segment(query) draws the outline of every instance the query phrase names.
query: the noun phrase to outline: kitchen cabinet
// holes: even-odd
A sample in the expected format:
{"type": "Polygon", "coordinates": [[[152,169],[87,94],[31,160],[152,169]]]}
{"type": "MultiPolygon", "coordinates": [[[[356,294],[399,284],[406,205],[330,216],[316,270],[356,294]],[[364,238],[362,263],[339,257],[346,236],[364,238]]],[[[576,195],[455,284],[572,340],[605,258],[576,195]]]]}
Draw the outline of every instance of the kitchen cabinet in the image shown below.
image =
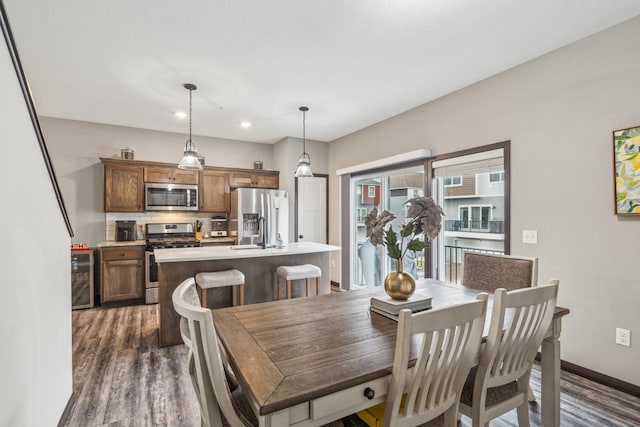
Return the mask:
{"type": "Polygon", "coordinates": [[[229,209],[229,186],[228,173],[222,171],[212,170],[202,170],[200,173],[199,198],[199,212],[227,212],[229,209]]]}
{"type": "Polygon", "coordinates": [[[143,190],[144,186],[143,175],[143,168],[140,166],[125,164],[114,164],[106,163],[104,169],[104,212],[143,212],[143,190]]]}
{"type": "Polygon", "coordinates": [[[241,187],[275,189],[279,189],[279,171],[216,167],[206,166],[200,171],[178,169],[175,164],[167,163],[111,158],[100,158],[104,165],[104,212],[144,212],[144,182],[159,183],[192,184],[199,184],[199,212],[228,212],[230,199],[229,194],[230,187],[241,187]]]}
{"type": "Polygon", "coordinates": [[[268,171],[254,172],[256,171],[246,172],[232,171],[229,175],[229,185],[232,187],[249,187],[273,189],[278,189],[279,185],[279,171],[268,171]]]}
{"type": "Polygon", "coordinates": [[[166,167],[150,166],[148,167],[144,167],[144,182],[163,183],[186,184],[198,184],[198,171],[192,170],[184,170],[176,168],[166,167]]]}
{"type": "Polygon", "coordinates": [[[100,249],[101,271],[100,295],[102,303],[144,299],[144,246],[133,246],[129,247],[104,247],[100,249]]]}

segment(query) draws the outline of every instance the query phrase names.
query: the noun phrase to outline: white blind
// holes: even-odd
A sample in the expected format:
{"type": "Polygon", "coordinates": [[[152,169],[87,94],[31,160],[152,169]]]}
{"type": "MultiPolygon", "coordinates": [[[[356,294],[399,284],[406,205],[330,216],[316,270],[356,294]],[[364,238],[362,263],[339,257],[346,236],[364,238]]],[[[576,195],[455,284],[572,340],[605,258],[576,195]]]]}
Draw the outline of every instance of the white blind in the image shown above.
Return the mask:
{"type": "Polygon", "coordinates": [[[469,155],[435,161],[433,163],[434,174],[437,178],[472,175],[480,173],[495,172],[504,170],[504,166],[503,149],[498,149],[469,155]]]}

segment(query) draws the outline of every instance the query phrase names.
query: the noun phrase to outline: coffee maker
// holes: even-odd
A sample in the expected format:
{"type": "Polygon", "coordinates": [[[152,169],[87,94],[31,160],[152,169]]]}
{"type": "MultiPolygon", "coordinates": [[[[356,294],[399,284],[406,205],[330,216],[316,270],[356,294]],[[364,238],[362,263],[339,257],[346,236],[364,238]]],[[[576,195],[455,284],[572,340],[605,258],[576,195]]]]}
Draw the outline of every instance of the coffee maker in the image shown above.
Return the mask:
{"type": "Polygon", "coordinates": [[[116,221],[116,241],[132,241],[136,240],[136,221],[127,221],[123,220],[121,221],[116,221]]]}

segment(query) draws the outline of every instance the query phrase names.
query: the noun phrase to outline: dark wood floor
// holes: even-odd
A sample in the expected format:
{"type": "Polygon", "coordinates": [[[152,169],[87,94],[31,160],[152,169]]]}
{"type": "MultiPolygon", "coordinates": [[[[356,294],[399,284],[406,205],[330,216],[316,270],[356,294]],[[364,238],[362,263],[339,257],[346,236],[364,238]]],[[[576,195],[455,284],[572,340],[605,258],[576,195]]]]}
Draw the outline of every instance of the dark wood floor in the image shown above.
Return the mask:
{"type": "MultiPolygon", "coordinates": [[[[158,348],[158,305],[139,305],[116,308],[97,308],[73,312],[73,398],[59,426],[160,426],[193,427],[200,426],[199,407],[186,368],[186,351],[183,345],[164,348],[158,348]]],[[[584,379],[563,371],[561,383],[561,426],[640,426],[640,399],[584,379]]],[[[492,427],[518,426],[515,410],[489,423],[492,427]]],[[[531,404],[530,411],[532,426],[541,426],[539,405],[531,404]]],[[[332,424],[336,426],[359,427],[364,425],[354,416],[332,424]]],[[[540,372],[537,365],[532,374],[532,388],[539,399],[540,372]]],[[[461,426],[471,426],[469,418],[463,417],[461,426]]]]}

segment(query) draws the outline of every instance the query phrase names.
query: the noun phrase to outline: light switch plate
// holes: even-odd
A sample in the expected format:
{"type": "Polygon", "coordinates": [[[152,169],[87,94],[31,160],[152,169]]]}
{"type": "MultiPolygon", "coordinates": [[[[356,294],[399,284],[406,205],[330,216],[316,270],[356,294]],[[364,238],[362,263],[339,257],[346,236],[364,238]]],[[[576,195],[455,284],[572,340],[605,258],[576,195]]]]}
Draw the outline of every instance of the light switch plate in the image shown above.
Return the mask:
{"type": "Polygon", "coordinates": [[[533,244],[537,244],[537,230],[523,230],[522,233],[522,242],[524,243],[533,244]]]}

